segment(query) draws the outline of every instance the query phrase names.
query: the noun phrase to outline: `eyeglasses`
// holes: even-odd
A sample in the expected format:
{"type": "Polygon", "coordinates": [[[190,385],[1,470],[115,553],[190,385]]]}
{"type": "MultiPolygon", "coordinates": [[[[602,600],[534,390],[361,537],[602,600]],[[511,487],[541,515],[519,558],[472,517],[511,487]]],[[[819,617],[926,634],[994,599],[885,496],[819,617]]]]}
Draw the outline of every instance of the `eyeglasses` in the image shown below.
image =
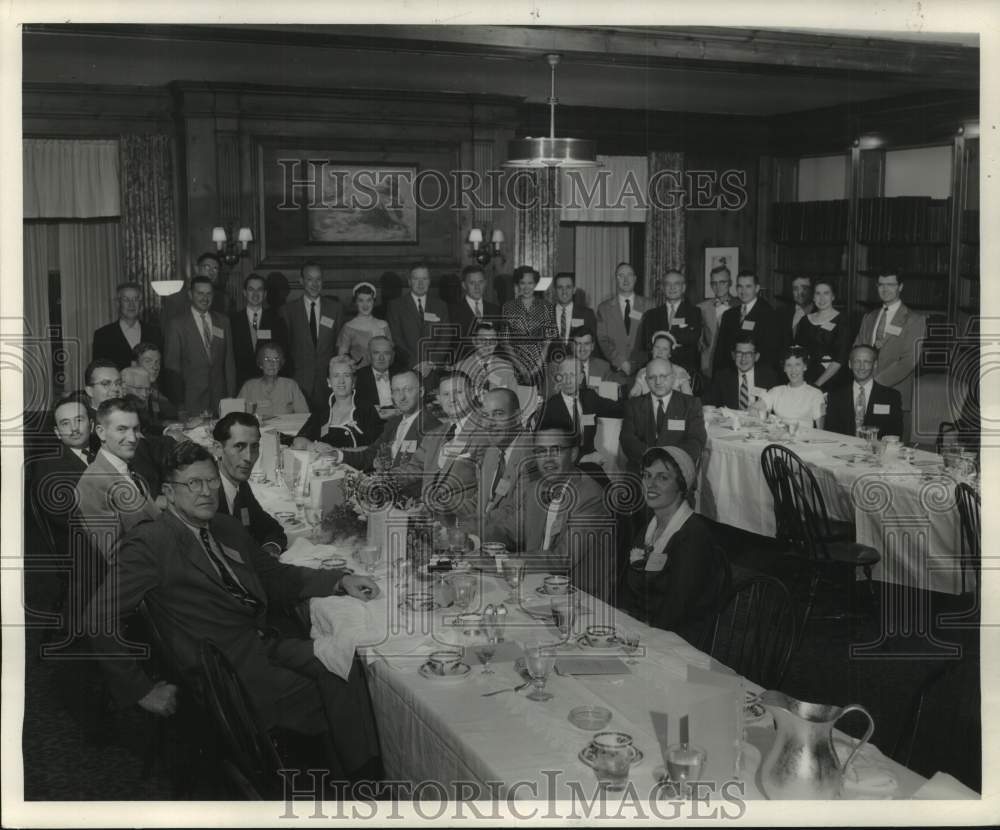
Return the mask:
{"type": "Polygon", "coordinates": [[[547,457],[559,457],[563,452],[571,450],[572,447],[551,446],[547,447],[537,446],[532,449],[532,454],[536,457],[540,458],[547,457]]]}
{"type": "Polygon", "coordinates": [[[213,492],[218,490],[221,485],[221,479],[219,477],[208,479],[193,478],[186,481],[171,481],[170,483],[176,486],[181,485],[187,487],[192,494],[197,494],[203,492],[213,492]]]}
{"type": "Polygon", "coordinates": [[[93,385],[99,386],[106,389],[114,387],[121,387],[121,380],[104,380],[102,381],[98,381],[93,385]]]}

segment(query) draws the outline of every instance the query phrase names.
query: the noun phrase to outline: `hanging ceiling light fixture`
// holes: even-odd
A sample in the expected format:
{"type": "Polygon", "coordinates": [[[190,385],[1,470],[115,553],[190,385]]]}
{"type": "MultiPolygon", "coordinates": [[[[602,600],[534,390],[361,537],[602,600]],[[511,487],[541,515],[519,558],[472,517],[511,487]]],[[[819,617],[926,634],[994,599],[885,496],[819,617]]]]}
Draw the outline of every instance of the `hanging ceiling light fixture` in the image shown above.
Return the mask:
{"type": "Polygon", "coordinates": [[[549,54],[545,56],[551,71],[551,92],[548,101],[550,109],[550,137],[515,139],[508,143],[508,160],[504,165],[510,167],[536,168],[549,167],[580,168],[589,168],[600,166],[596,159],[596,143],[590,140],[571,138],[557,138],[555,134],[555,109],[557,101],[555,94],[555,69],[562,57],[558,54],[549,54]]]}

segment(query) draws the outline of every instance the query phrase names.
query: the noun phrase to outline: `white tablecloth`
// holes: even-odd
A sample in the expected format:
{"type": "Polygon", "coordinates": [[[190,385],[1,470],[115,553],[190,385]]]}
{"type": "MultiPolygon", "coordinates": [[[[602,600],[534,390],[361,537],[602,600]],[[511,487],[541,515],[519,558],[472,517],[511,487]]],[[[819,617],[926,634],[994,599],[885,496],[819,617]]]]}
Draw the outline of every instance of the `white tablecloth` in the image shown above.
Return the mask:
{"type": "MultiPolygon", "coordinates": [[[[857,541],[877,549],[883,558],[874,571],[875,578],[886,582],[954,594],[961,592],[959,519],[954,498],[954,482],[948,479],[923,480],[920,469],[900,461],[887,469],[850,465],[841,457],[864,451],[863,442],[856,438],[812,429],[803,441],[797,441],[789,446],[812,467],[832,518],[855,522],[857,541]]],[[[760,454],[769,441],[747,441],[727,427],[712,425],[708,427],[709,440],[702,460],[697,498],[697,512],[713,520],[772,538],[775,533],[773,501],[760,467],[760,454]]],[[[918,463],[938,458],[933,453],[917,452],[918,463]]]]}

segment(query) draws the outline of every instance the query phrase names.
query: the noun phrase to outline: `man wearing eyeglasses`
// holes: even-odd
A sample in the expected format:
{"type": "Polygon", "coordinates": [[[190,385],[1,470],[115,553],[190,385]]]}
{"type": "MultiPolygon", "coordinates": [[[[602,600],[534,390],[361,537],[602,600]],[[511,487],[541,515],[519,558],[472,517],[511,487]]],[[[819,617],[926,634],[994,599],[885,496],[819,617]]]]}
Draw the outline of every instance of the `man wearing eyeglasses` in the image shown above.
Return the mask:
{"type": "Polygon", "coordinates": [[[572,430],[561,428],[546,428],[536,432],[527,453],[525,473],[516,479],[514,494],[486,518],[482,541],[504,543],[510,551],[523,551],[527,570],[557,574],[569,574],[574,585],[605,600],[609,598],[615,570],[615,521],[603,489],[594,479],[576,467],[580,448],[572,430]]]}
{"type": "Polygon", "coordinates": [[[98,405],[96,434],[100,441],[100,450],[77,484],[78,512],[82,523],[88,532],[91,543],[109,564],[113,562],[118,545],[125,533],[140,523],[156,518],[161,513],[155,502],[155,491],[144,475],[135,469],[134,462],[141,433],[138,409],[132,401],[112,397],[98,405]]]}
{"type": "Polygon", "coordinates": [[[731,272],[725,265],[719,265],[712,269],[709,276],[710,286],[714,296],[698,304],[703,323],[700,346],[700,364],[703,375],[707,378],[712,378],[714,354],[719,328],[723,314],[736,302],[730,293],[732,282],[731,272]]]}
{"type": "Polygon", "coordinates": [[[213,430],[213,436],[220,449],[218,459],[221,483],[218,496],[218,512],[237,518],[263,550],[277,558],[287,548],[287,537],[280,523],[265,511],[254,495],[249,484],[249,477],[259,457],[261,438],[259,424],[255,416],[241,412],[231,412],[218,421],[213,430]]]}
{"type": "Polygon", "coordinates": [[[92,359],[105,359],[111,361],[120,370],[130,365],[133,349],[142,342],[151,342],[160,346],[163,341],[161,330],[154,323],[143,323],[140,319],[143,303],[141,286],[134,282],[127,282],[118,286],[117,291],[118,319],[96,330],[93,335],[92,352],[92,359]]]}
{"type": "Polygon", "coordinates": [[[344,770],[349,781],[377,774],[379,750],[371,707],[360,666],[356,662],[345,680],[327,670],[314,654],[314,642],[306,637],[284,636],[268,625],[267,611],[314,597],[347,594],[363,601],[378,597],[379,589],[374,580],[338,569],[316,570],[281,564],[257,545],[237,518],[218,513],[218,492],[223,483],[210,451],[189,441],[174,446],[164,465],[167,509],[157,520],[135,529],[120,546],[115,581],[88,608],[91,638],[112,694],[119,705],[133,704],[162,717],[176,712],[177,686],[161,681],[155,684],[126,652],[123,624],[143,600],[161,629],[168,632],[182,674],[197,671],[202,641],[213,641],[232,663],[265,729],[280,728],[308,735],[327,734],[333,757],[327,759],[331,769],[344,770]]]}

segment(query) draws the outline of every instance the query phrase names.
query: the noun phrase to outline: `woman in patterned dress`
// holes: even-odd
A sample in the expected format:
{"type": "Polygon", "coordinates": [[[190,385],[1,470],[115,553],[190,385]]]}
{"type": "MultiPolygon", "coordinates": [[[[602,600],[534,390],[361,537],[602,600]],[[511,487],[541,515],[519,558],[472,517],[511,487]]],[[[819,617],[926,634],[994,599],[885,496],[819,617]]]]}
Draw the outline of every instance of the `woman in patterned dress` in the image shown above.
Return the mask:
{"type": "Polygon", "coordinates": [[[514,360],[518,378],[522,384],[537,386],[543,375],[543,358],[549,341],[557,336],[557,326],[553,305],[534,295],[541,275],[530,266],[521,266],[514,270],[513,279],[516,295],[514,300],[504,303],[501,312],[507,326],[507,350],[514,360]]]}

